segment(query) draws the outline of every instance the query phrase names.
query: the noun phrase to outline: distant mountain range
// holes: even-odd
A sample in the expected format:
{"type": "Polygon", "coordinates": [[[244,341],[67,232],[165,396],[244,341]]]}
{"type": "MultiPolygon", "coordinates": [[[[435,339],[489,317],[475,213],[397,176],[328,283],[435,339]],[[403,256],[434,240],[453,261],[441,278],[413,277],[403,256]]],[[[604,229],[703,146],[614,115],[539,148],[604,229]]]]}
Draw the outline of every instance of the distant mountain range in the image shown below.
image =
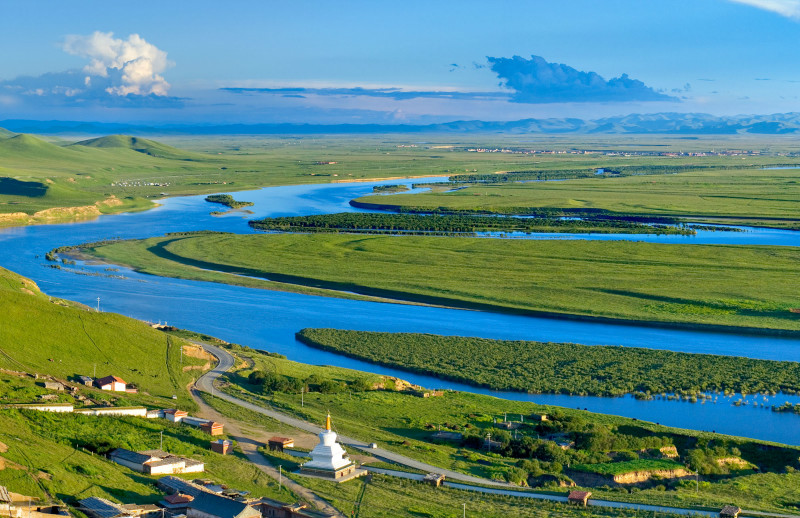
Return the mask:
{"type": "Polygon", "coordinates": [[[666,134],[711,135],[753,134],[770,135],[793,134],[800,133],[800,113],[790,113],[763,115],[748,115],[725,117],[693,113],[658,113],[654,114],[638,114],[589,120],[574,118],[525,119],[514,121],[456,121],[444,123],[423,125],[389,124],[227,124],[223,125],[161,124],[144,125],[94,122],[62,121],[0,120],[0,127],[19,133],[62,134],[84,134],[91,135],[115,133],[162,135],[168,134],[187,135],[239,134],[246,135],[420,133],[492,133],[515,134],[666,134]]]}

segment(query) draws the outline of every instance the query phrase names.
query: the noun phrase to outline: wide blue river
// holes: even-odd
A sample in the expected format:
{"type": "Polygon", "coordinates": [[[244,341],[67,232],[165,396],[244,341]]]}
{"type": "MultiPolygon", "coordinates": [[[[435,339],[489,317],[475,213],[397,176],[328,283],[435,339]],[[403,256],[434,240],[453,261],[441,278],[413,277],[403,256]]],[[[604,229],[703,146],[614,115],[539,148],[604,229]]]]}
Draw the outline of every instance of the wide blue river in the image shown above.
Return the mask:
{"type": "MultiPolygon", "coordinates": [[[[196,196],[166,199],[159,208],[140,213],[105,216],[90,222],[14,228],[0,231],[0,265],[35,280],[47,294],[95,306],[99,297],[100,309],[154,322],[159,321],[217,336],[226,340],[280,353],[300,362],[334,365],[398,376],[431,388],[449,388],[486,394],[512,400],[526,400],[632,417],[685,428],[705,430],[800,445],[800,416],[771,412],[770,405],[800,402],[800,397],[781,395],[774,397],[746,395],[741,406],[732,404],[742,396],[722,397],[701,404],[666,400],[638,401],[631,397],[609,398],[495,392],[384,368],[307,347],[295,341],[294,333],[305,327],[330,327],[361,330],[418,332],[506,339],[520,339],[632,346],[769,359],[800,361],[800,339],[702,332],[540,318],[387,303],[353,301],[150,276],[130,271],[106,272],[107,265],[79,264],[75,271],[48,268],[43,254],[55,247],[113,238],[143,238],[171,232],[202,229],[248,233],[247,218],[317,214],[356,210],[348,205],[350,199],[370,193],[375,182],[276,187],[234,194],[237,199],[256,202],[251,216],[236,212],[216,218],[208,213],[219,208],[196,196]]],[[[628,239],[664,242],[800,246],[800,232],[755,229],[747,232],[701,232],[696,236],[554,235],[563,239],[628,239]]]]}

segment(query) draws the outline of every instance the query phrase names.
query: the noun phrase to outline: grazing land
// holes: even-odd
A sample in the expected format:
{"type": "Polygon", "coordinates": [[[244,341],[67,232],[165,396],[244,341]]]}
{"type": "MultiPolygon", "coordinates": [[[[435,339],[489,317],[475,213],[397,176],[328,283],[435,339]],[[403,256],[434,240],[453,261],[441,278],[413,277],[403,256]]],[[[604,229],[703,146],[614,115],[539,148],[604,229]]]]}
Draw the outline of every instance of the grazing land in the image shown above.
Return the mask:
{"type": "MultiPolygon", "coordinates": [[[[562,177],[570,171],[590,172],[602,168],[624,172],[639,166],[649,171],[685,170],[697,167],[711,176],[739,178],[753,173],[753,167],[796,164],[796,143],[786,139],[735,138],[686,140],[681,138],[649,139],[635,141],[599,137],[566,139],[549,136],[538,137],[536,154],[525,137],[470,136],[430,136],[426,145],[411,144],[407,135],[298,137],[292,136],[252,137],[158,137],[154,140],[120,134],[84,140],[64,140],[0,131],[0,226],[7,226],[90,218],[105,213],[147,209],[154,206],[154,200],[168,196],[237,191],[273,185],[336,182],[431,176],[490,175],[500,171],[536,171],[549,177],[562,177]],[[656,156],[653,151],[730,149],[755,148],[759,154],[744,156],[656,156]],[[475,152],[475,148],[510,147],[520,152],[475,152]]],[[[707,192],[706,202],[719,202],[719,188],[703,189],[702,181],[669,196],[697,200],[698,193],[707,192]]],[[[734,192],[729,199],[735,201],[737,189],[743,197],[760,207],[759,196],[748,191],[759,187],[737,180],[722,193],[734,192]]],[[[576,195],[567,195],[578,207],[589,206],[580,188],[576,195]]],[[[655,176],[656,184],[671,176],[691,180],[695,172],[655,176]]],[[[794,193],[789,189],[775,201],[775,213],[781,212],[784,198],[794,193]]],[[[526,197],[522,202],[527,208],[547,204],[526,197]]],[[[649,209],[652,199],[633,212],[658,212],[649,209]]],[[[653,195],[653,186],[645,181],[642,194],[653,195]]],[[[606,180],[636,182],[637,175],[606,180]]],[[[500,205],[507,207],[520,201],[510,200],[500,205]]],[[[616,196],[630,196],[629,188],[616,196]]],[[[770,187],[782,188],[780,179],[770,187]]],[[[671,210],[668,206],[659,213],[666,214],[671,210]]],[[[557,206],[566,206],[557,197],[557,206]]],[[[773,171],[772,175],[792,175],[773,171]]],[[[672,200],[661,196],[659,202],[672,200]]]]}
{"type": "Polygon", "coordinates": [[[200,268],[265,278],[279,282],[402,300],[459,307],[567,317],[600,318],[647,323],[725,326],[740,330],[744,328],[795,332],[800,330],[800,302],[794,285],[786,280],[795,277],[800,249],[789,247],[670,245],[629,242],[496,240],[479,238],[404,236],[362,236],[323,234],[301,235],[273,234],[263,235],[195,234],[116,243],[87,249],[92,255],[150,273],[175,275],[176,267],[181,266],[180,276],[192,278],[200,268]]]}
{"type": "Polygon", "coordinates": [[[305,329],[296,334],[300,341],[312,346],[378,364],[497,390],[514,390],[532,393],[557,393],[614,396],[637,392],[648,394],[669,393],[696,393],[710,391],[749,393],[764,392],[800,393],[800,363],[757,360],[739,357],[685,353],[641,348],[579,345],[575,344],[501,340],[413,333],[387,333],[324,329],[305,329]]]}
{"type": "Polygon", "coordinates": [[[458,190],[384,196],[369,196],[355,199],[353,205],[408,212],[479,212],[509,214],[530,214],[544,211],[563,215],[668,216],[698,220],[793,228],[800,228],[798,213],[800,202],[800,169],[778,169],[766,170],[749,168],[699,170],[670,174],[631,176],[606,176],[550,182],[528,183],[477,183],[458,190]]]}

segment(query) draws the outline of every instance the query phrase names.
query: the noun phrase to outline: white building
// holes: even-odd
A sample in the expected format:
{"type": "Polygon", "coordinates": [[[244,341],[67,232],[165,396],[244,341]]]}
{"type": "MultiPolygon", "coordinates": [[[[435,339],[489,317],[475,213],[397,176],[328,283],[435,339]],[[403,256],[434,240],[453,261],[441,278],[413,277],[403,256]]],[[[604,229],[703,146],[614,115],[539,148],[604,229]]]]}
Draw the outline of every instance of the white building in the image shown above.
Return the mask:
{"type": "Polygon", "coordinates": [[[306,463],[301,466],[301,473],[327,478],[336,479],[344,478],[352,474],[356,469],[355,463],[350,460],[345,450],[337,441],[337,434],[331,428],[331,417],[328,413],[326,420],[326,426],[324,431],[319,434],[320,442],[310,453],[312,460],[306,463]]]}
{"type": "Polygon", "coordinates": [[[198,473],[204,471],[204,463],[196,460],[175,456],[160,450],[151,450],[140,452],[136,452],[120,448],[112,451],[109,455],[109,459],[114,462],[139,472],[154,475],[169,475],[179,473],[198,473]]]}
{"type": "Polygon", "coordinates": [[[98,388],[105,390],[119,392],[126,392],[126,382],[120,378],[115,376],[106,376],[106,377],[98,379],[95,382],[98,388]]]}

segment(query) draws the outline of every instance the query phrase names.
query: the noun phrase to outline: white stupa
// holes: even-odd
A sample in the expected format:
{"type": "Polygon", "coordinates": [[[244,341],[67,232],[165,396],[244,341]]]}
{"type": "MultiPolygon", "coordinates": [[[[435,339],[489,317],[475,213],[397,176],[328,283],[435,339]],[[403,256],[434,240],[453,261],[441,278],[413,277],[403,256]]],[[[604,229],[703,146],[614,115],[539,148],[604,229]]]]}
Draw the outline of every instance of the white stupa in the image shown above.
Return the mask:
{"type": "Polygon", "coordinates": [[[312,460],[306,463],[301,466],[301,473],[330,478],[337,479],[345,477],[353,473],[357,467],[349,458],[346,451],[337,441],[337,434],[331,428],[331,415],[327,414],[325,430],[319,434],[320,442],[310,453],[312,460]]]}

